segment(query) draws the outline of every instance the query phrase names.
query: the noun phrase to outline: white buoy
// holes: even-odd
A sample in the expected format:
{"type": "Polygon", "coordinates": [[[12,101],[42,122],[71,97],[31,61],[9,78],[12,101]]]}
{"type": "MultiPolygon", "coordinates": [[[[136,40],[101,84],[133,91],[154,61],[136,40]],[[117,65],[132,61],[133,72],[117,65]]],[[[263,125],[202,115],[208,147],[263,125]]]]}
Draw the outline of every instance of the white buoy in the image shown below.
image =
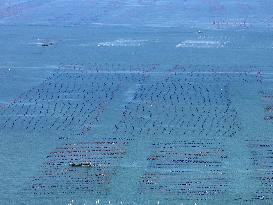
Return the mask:
{"type": "Polygon", "coordinates": [[[158,202],[157,200],[157,204],[160,204],[159,200],[158,202]]]}

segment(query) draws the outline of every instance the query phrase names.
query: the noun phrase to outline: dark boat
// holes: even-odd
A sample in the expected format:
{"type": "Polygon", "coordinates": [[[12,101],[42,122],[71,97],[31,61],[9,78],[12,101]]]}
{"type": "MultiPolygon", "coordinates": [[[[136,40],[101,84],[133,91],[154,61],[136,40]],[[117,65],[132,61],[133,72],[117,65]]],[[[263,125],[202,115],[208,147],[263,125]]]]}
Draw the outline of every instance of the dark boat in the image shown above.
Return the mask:
{"type": "Polygon", "coordinates": [[[70,166],[75,167],[89,167],[93,165],[90,163],[69,163],[70,166]]]}

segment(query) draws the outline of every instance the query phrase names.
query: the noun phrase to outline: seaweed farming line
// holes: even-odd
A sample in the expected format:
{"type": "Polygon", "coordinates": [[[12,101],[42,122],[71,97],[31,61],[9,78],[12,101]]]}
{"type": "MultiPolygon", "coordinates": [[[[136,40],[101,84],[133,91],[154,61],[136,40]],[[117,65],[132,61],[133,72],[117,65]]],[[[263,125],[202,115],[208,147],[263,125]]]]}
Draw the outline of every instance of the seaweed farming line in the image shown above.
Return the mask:
{"type": "Polygon", "coordinates": [[[58,149],[47,156],[48,159],[42,168],[42,176],[35,177],[33,181],[32,189],[35,195],[40,194],[44,195],[59,193],[74,193],[78,191],[82,191],[95,192],[96,194],[105,195],[110,187],[109,186],[110,180],[115,173],[117,160],[122,157],[126,153],[122,146],[124,143],[128,143],[126,139],[124,140],[120,139],[111,138],[101,141],[87,142],[84,148],[81,147],[82,145],[74,143],[74,144],[63,146],[61,153],[58,149]],[[72,162],[75,163],[83,161],[92,161],[92,169],[85,168],[79,169],[68,165],[72,162]],[[84,152],[81,154],[76,154],[79,152],[84,152]],[[71,152],[75,154],[70,155],[71,152]]]}
{"type": "MultiPolygon", "coordinates": [[[[132,136],[138,140],[147,140],[147,136],[155,142],[159,142],[163,140],[163,138],[151,138],[152,136],[156,136],[164,134],[168,136],[169,141],[171,150],[166,153],[159,151],[147,157],[150,165],[145,169],[152,171],[150,175],[156,178],[149,177],[150,174],[147,170],[147,177],[143,174],[143,184],[140,183],[140,188],[139,192],[141,195],[146,194],[160,197],[163,192],[166,199],[174,198],[178,200],[180,196],[185,200],[206,200],[208,196],[217,194],[217,188],[210,190],[201,190],[189,191],[192,189],[187,189],[187,182],[177,184],[170,181],[169,180],[180,181],[177,177],[181,177],[181,173],[188,172],[186,166],[199,166],[200,163],[204,167],[212,167],[213,169],[208,172],[210,175],[215,172],[219,174],[219,176],[225,176],[224,170],[219,169],[221,163],[208,160],[200,159],[196,158],[198,156],[202,157],[202,152],[195,156],[196,159],[192,160],[190,158],[183,160],[175,160],[171,157],[177,157],[185,155],[177,151],[181,147],[181,143],[175,146],[175,142],[170,141],[173,138],[181,137],[181,135],[174,134],[171,132],[180,128],[173,126],[165,126],[168,122],[169,118],[168,115],[173,116],[178,110],[175,106],[176,103],[185,104],[178,100],[184,94],[181,94],[172,96],[173,89],[176,90],[189,86],[186,90],[192,90],[191,85],[196,92],[196,82],[186,83],[180,84],[178,80],[176,83],[175,79],[180,79],[181,75],[171,74],[160,80],[154,85],[148,87],[144,85],[138,89],[133,102],[126,106],[126,110],[122,115],[126,118],[115,126],[118,134],[132,136]],[[153,123],[152,119],[158,118],[154,116],[154,111],[160,111],[161,117],[158,119],[165,119],[165,123],[156,122],[153,123]],[[156,104],[160,102],[154,99],[164,93],[167,96],[162,99],[164,103],[156,104]],[[151,130],[157,131],[158,127],[155,124],[163,126],[163,131],[161,134],[155,132],[152,134],[151,130]],[[142,115],[143,112],[148,114],[147,119],[140,117],[139,122],[137,117],[142,115]],[[153,93],[157,90],[159,91],[163,90],[163,93],[153,93]],[[163,187],[165,183],[165,188],[156,188],[156,185],[163,187]],[[175,193],[176,189],[185,191],[175,193]],[[171,109],[166,110],[167,105],[169,105],[171,109]],[[142,124],[137,125],[136,121],[142,124]],[[168,92],[164,91],[168,87],[168,92]],[[161,160],[159,155],[163,155],[161,160]],[[168,176],[168,180],[163,180],[168,176]],[[165,106],[165,110],[161,109],[165,106]],[[167,117],[163,117],[166,113],[167,117]],[[166,128],[171,129],[170,132],[166,128]],[[172,169],[172,173],[168,172],[172,169]],[[184,185],[186,189],[182,189],[184,185]],[[183,169],[184,165],[186,170],[183,169]],[[154,188],[153,184],[156,184],[154,188]]],[[[200,144],[191,140],[188,145],[192,149],[197,148],[200,152],[200,144]]],[[[224,182],[224,178],[218,178],[225,185],[217,184],[221,187],[228,186],[224,182]]],[[[170,123],[175,125],[175,122],[183,121],[184,120],[175,119],[170,123]]],[[[193,181],[192,190],[199,182],[193,181]]],[[[227,191],[220,188],[218,195],[227,191]]],[[[208,151],[204,151],[204,157],[208,155],[208,151]]],[[[220,152],[224,151],[223,148],[217,148],[220,152]]],[[[220,155],[223,160],[227,157],[224,155],[220,155]]],[[[186,152],[185,154],[189,156],[192,154],[186,152]]],[[[178,68],[173,68],[172,70],[178,70],[178,68]]],[[[196,101],[195,104],[189,104],[195,107],[196,101]]],[[[229,179],[225,182],[229,184],[229,179]]],[[[198,137],[199,141],[203,139],[198,137]]],[[[186,94],[189,98],[189,93],[186,94]]],[[[226,93],[226,86],[224,86],[226,93]]],[[[197,82],[203,82],[201,80],[197,82]]],[[[216,185],[217,178],[215,180],[216,185]]],[[[184,179],[187,181],[190,179],[184,179]]],[[[192,120],[187,121],[191,122],[192,120]]]]}
{"type": "MultiPolygon", "coordinates": [[[[210,75],[219,74],[234,74],[243,75],[241,74],[248,75],[255,75],[259,74],[259,71],[243,71],[239,72],[233,71],[221,71],[223,72],[215,71],[155,71],[153,72],[147,71],[144,73],[149,74],[188,74],[212,74],[210,75]]],[[[143,74],[143,72],[141,71],[88,71],[85,73],[98,74],[143,74]]],[[[273,75],[273,72],[262,72],[261,75],[273,75]]]]}
{"type": "Polygon", "coordinates": [[[249,178],[250,177],[259,184],[261,188],[255,192],[254,196],[248,201],[272,201],[273,199],[273,172],[272,170],[273,166],[272,167],[273,160],[273,140],[261,139],[254,140],[246,140],[247,146],[249,149],[251,154],[252,166],[254,171],[250,173],[249,174],[249,178]],[[262,168],[264,169],[259,169],[262,168]]]}
{"type": "Polygon", "coordinates": [[[0,108],[7,108],[15,104],[20,101],[23,97],[25,95],[32,90],[34,90],[34,89],[39,87],[40,86],[45,84],[49,81],[54,77],[56,70],[57,72],[58,67],[55,67],[55,72],[53,72],[51,76],[45,78],[39,85],[35,86],[24,92],[20,95],[14,99],[9,102],[8,104],[4,104],[0,105],[0,108]]]}
{"type": "MultiPolygon", "coordinates": [[[[121,112],[121,118],[111,123],[112,129],[106,138],[97,137],[98,141],[90,140],[88,134],[90,129],[78,136],[83,130],[78,128],[88,128],[95,124],[77,123],[73,126],[66,122],[70,116],[65,115],[60,118],[55,130],[62,139],[64,143],[51,152],[41,166],[39,174],[32,179],[28,192],[40,197],[68,194],[87,193],[93,198],[99,197],[106,198],[115,193],[114,187],[122,180],[122,169],[141,170],[132,180],[136,181],[134,191],[130,194],[134,197],[157,199],[163,202],[171,200],[195,202],[210,202],[219,200],[226,195],[230,195],[230,201],[242,201],[246,199],[238,199],[230,190],[236,185],[236,180],[228,168],[230,156],[226,139],[232,138],[236,139],[241,129],[237,111],[233,106],[230,91],[233,81],[237,77],[232,74],[224,75],[186,72],[184,67],[174,66],[160,76],[150,75],[150,71],[137,75],[114,75],[106,73],[97,75],[83,71],[78,73],[66,68],[64,70],[60,69],[53,80],[35,90],[24,104],[34,107],[23,113],[40,115],[40,110],[45,109],[46,104],[42,107],[39,103],[48,103],[57,102],[51,109],[57,111],[48,113],[59,118],[64,113],[68,113],[72,117],[78,115],[83,117],[90,112],[86,109],[84,112],[86,102],[92,101],[93,115],[88,118],[90,123],[95,123],[99,119],[108,99],[112,100],[115,93],[119,92],[119,83],[125,82],[134,84],[139,84],[132,97],[121,112]],[[137,159],[142,162],[137,166],[124,163],[134,155],[134,150],[141,152],[137,159]],[[73,132],[69,137],[65,137],[67,128],[73,132]],[[78,167],[70,166],[70,162],[79,166],[83,165],[88,167],[78,167]],[[142,146],[147,147],[146,151],[142,150],[142,146]],[[78,102],[72,99],[81,99],[78,102]],[[181,76],[178,72],[184,72],[181,76]]],[[[260,76],[243,74],[235,81],[241,85],[245,85],[251,82],[256,82],[260,76]]],[[[11,113],[21,116],[20,109],[13,107],[10,111],[6,111],[6,116],[11,113]]],[[[38,126],[44,121],[32,119],[29,123],[38,126]]],[[[11,120],[7,125],[13,125],[11,120]]]]}
{"type": "Polygon", "coordinates": [[[121,70],[125,71],[136,70],[141,70],[143,71],[148,68],[150,69],[153,68],[161,66],[158,64],[133,64],[135,65],[127,64],[118,64],[100,63],[101,64],[95,63],[91,63],[89,64],[62,64],[59,66],[60,70],[64,70],[69,69],[67,70],[79,69],[77,70],[81,69],[82,71],[86,71],[93,70],[98,72],[102,70],[106,70],[110,71],[121,70]]]}
{"type": "MultiPolygon", "coordinates": [[[[36,178],[32,187],[35,195],[39,193],[43,195],[46,194],[53,194],[53,192],[48,190],[49,186],[51,190],[54,186],[58,190],[63,190],[62,193],[67,193],[67,189],[68,183],[72,192],[84,191],[90,192],[94,192],[98,194],[106,194],[107,192],[110,181],[109,181],[112,176],[115,175],[115,170],[121,166],[113,164],[118,158],[122,158],[125,152],[124,148],[115,149],[111,151],[104,146],[115,146],[116,142],[116,138],[111,139],[105,139],[108,141],[94,142],[83,142],[79,143],[75,142],[71,144],[66,144],[64,148],[57,148],[57,150],[47,157],[51,158],[51,160],[44,163],[43,170],[50,169],[42,174],[45,176],[41,176],[36,178]],[[92,161],[92,173],[95,168],[99,171],[102,170],[108,174],[104,174],[99,173],[94,175],[94,179],[93,181],[89,178],[94,174],[88,174],[88,179],[83,181],[79,178],[87,177],[76,172],[75,173],[67,167],[69,163],[76,163],[77,165],[77,160],[82,161],[92,161]],[[72,183],[67,182],[67,178],[72,178],[75,183],[75,179],[79,179],[84,185],[70,182],[72,183]],[[52,185],[51,178],[56,178],[62,181],[62,184],[58,184],[52,185]],[[64,169],[63,173],[51,175],[50,173],[54,172],[49,170],[60,170],[64,169]],[[107,176],[111,177],[109,179],[100,181],[98,177],[102,177],[107,176]],[[37,185],[35,181],[43,179],[47,180],[37,185]],[[90,183],[97,183],[97,188],[88,184],[90,183]],[[96,146],[91,149],[90,145],[96,144],[96,146]],[[102,186],[101,188],[105,191],[100,191],[100,185],[102,186]],[[72,146],[72,148],[69,152],[69,146],[72,146]],[[96,166],[96,161],[98,163],[96,166]],[[87,157],[90,156],[91,158],[87,157]]],[[[81,133],[81,135],[86,135],[89,129],[81,133]]],[[[145,75],[142,81],[149,75],[145,75]]],[[[121,144],[128,143],[126,141],[121,144]]],[[[155,67],[150,68],[155,70],[155,67]]],[[[97,115],[97,119],[100,114],[97,115]]]]}
{"type": "MultiPolygon", "coordinates": [[[[72,143],[69,146],[75,147],[65,155],[64,152],[67,152],[68,147],[67,143],[65,148],[57,149],[52,157],[54,157],[52,162],[47,162],[44,164],[45,168],[50,170],[53,169],[57,169],[51,166],[60,166],[65,165],[63,160],[67,159],[66,166],[72,161],[75,162],[75,159],[72,157],[77,157],[83,158],[84,162],[85,160],[90,161],[87,155],[92,155],[92,162],[93,167],[96,167],[100,169],[114,169],[120,168],[120,165],[116,165],[108,164],[114,162],[109,162],[106,166],[102,166],[105,162],[105,160],[111,160],[111,153],[107,154],[107,150],[103,151],[101,149],[97,150],[97,148],[92,150],[88,150],[90,145],[95,143],[97,147],[98,146],[103,146],[107,145],[109,146],[114,145],[117,143],[106,141],[89,143],[91,142],[72,143]],[[94,161],[98,160],[100,161],[100,166],[95,166],[94,161]],[[79,150],[74,150],[77,145],[79,150]],[[86,145],[83,148],[82,145],[86,145]],[[56,163],[53,163],[55,159],[56,163]],[[56,155],[57,158],[55,158],[55,153],[56,155]],[[104,152],[105,153],[101,153],[101,151],[104,152]]],[[[45,194],[54,194],[47,191],[47,185],[42,185],[42,184],[36,185],[36,182],[33,186],[33,189],[38,190],[33,193],[38,195],[38,193],[43,194],[43,192],[38,191],[41,187],[45,194]],[[36,189],[34,187],[38,186],[36,189]]],[[[44,177],[39,177],[34,180],[36,181],[45,178],[45,179],[55,177],[53,178],[60,176],[57,174],[56,176],[48,175],[48,172],[46,172],[44,177]]],[[[62,174],[63,177],[68,178],[72,177],[73,178],[75,174],[79,177],[79,173],[72,174],[71,172],[66,174],[62,174]]],[[[49,183],[49,187],[56,187],[56,186],[60,189],[63,185],[50,185],[53,183],[47,180],[47,182],[44,181],[43,183],[49,183]]],[[[95,192],[90,186],[90,189],[88,184],[89,180],[85,180],[86,188],[90,192],[95,192]]],[[[73,187],[71,191],[77,191],[77,185],[69,185],[73,187]]],[[[110,170],[108,171],[106,170],[107,173],[113,176],[114,172],[110,170]]],[[[103,182],[97,182],[104,186],[108,185],[103,182]]],[[[124,145],[128,144],[128,138],[124,145]]],[[[117,150],[115,150],[115,153],[120,152],[117,150]]],[[[69,168],[62,168],[66,170],[69,168]]],[[[99,191],[98,193],[103,194],[99,191]]],[[[49,155],[48,157],[52,158],[49,155]]]]}
{"type": "MultiPolygon", "coordinates": [[[[147,70],[144,69],[142,72],[138,72],[137,74],[144,74],[144,79],[143,77],[142,82],[146,80],[145,79],[149,76],[150,73],[149,70],[154,70],[156,69],[156,65],[153,65],[147,70]]],[[[92,126],[88,127],[90,128],[87,128],[84,130],[83,131],[81,134],[82,135],[86,134],[90,130],[92,126]]],[[[122,85],[121,84],[116,88],[116,92],[113,92],[115,93],[119,90],[122,85]]],[[[97,120],[100,114],[101,113],[103,112],[98,112],[98,114],[96,116],[96,121],[99,121],[97,120]]],[[[114,98],[114,94],[113,94],[112,98],[114,98]]],[[[106,102],[105,105],[107,104],[106,102]]],[[[103,109],[102,107],[101,109],[103,109]]]]}
{"type": "MultiPolygon", "coordinates": [[[[64,120],[65,124],[71,125],[77,117],[79,121],[79,115],[75,116],[76,112],[82,115],[85,111],[92,111],[95,121],[98,117],[98,116],[103,110],[104,105],[107,105],[108,101],[113,99],[115,92],[122,88],[121,84],[130,79],[129,76],[118,76],[124,80],[119,80],[108,74],[103,74],[99,76],[95,76],[84,72],[84,69],[73,66],[71,74],[70,69],[60,69],[50,77],[46,79],[43,83],[31,89],[14,100],[6,109],[2,110],[2,117],[8,116],[10,115],[5,114],[9,108],[15,117],[17,115],[20,119],[20,115],[29,116],[30,111],[37,116],[45,115],[35,122],[33,115],[26,128],[27,130],[31,124],[34,123],[33,129],[35,130],[40,121],[47,121],[51,117],[57,117],[56,114],[64,120]],[[88,83],[84,86],[90,84],[97,87],[95,92],[87,87],[80,88],[81,83],[88,83]],[[72,86],[63,81],[64,82],[58,80],[65,80],[71,78],[75,82],[72,86]],[[64,111],[68,111],[74,106],[74,110],[69,117],[64,111]],[[86,103],[94,105],[94,109],[90,110],[90,108],[86,107],[86,103]],[[76,98],[84,102],[78,102],[70,99],[76,98]],[[56,105],[52,106],[49,101],[54,100],[56,105]],[[18,110],[20,106],[26,110],[22,114],[22,109],[18,110]],[[88,78],[94,79],[94,82],[87,81],[88,78]],[[96,81],[103,78],[106,82],[96,81]],[[109,84],[110,79],[115,80],[109,84]],[[18,113],[14,115],[15,108],[18,113]],[[35,93],[35,98],[30,96],[35,93]],[[56,109],[61,109],[57,114],[56,109]],[[104,95],[99,90],[104,91],[104,95]],[[74,69],[78,72],[73,73],[74,69]],[[89,93],[94,95],[90,97],[89,93]],[[23,103],[26,98],[27,102],[23,103]]],[[[87,114],[87,118],[83,121],[82,125],[84,125],[91,116],[90,114],[87,114]]],[[[5,120],[4,128],[7,126],[6,123],[10,122],[11,116],[5,120]]],[[[90,125],[85,125],[83,131],[89,131],[90,125]]],[[[16,119],[11,125],[13,128],[19,119],[16,119]]],[[[141,74],[144,78],[146,74],[144,70],[141,74]]],[[[43,123],[42,129],[49,123],[43,123]]],[[[58,121],[55,120],[50,128],[58,121]]],[[[57,125],[57,130],[61,127],[57,125]]],[[[132,78],[138,79],[138,76],[132,78]]],[[[27,121],[23,118],[23,122],[27,121]]],[[[151,69],[155,68],[153,65],[151,69]]]]}
{"type": "Polygon", "coordinates": [[[273,118],[272,114],[273,110],[273,100],[272,102],[273,96],[273,92],[271,86],[272,82],[269,76],[263,75],[261,75],[260,86],[258,94],[260,96],[262,104],[263,104],[264,116],[264,120],[270,122],[272,122],[273,118]]]}
{"type": "Polygon", "coordinates": [[[22,66],[6,65],[2,65],[1,67],[0,65],[0,70],[5,71],[9,71],[10,68],[10,71],[14,69],[40,69],[49,68],[53,68],[55,69],[59,67],[60,66],[55,65],[51,65],[35,66],[22,66]]]}

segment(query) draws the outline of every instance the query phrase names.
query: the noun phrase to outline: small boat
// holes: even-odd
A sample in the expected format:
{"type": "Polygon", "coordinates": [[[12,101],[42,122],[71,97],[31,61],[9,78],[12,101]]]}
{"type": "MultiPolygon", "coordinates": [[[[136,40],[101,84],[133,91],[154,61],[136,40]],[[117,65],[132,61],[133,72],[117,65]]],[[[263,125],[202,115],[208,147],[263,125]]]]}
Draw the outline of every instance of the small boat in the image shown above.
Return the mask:
{"type": "Polygon", "coordinates": [[[89,167],[93,165],[90,163],[69,163],[70,166],[75,167],[89,167]]]}
{"type": "Polygon", "coordinates": [[[55,44],[51,42],[48,43],[42,43],[41,45],[42,47],[46,47],[53,46],[55,44]]]}

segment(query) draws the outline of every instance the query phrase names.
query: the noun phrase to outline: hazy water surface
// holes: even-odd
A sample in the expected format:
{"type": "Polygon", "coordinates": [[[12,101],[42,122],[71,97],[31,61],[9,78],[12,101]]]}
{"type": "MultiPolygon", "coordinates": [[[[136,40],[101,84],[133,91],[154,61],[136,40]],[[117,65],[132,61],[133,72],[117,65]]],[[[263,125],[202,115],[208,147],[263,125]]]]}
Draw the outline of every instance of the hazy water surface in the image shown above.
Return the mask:
{"type": "Polygon", "coordinates": [[[272,18],[270,13],[273,6],[270,1],[207,1],[203,2],[195,1],[80,1],[76,4],[72,1],[15,1],[0,2],[0,141],[0,180],[0,204],[193,204],[273,204],[273,177],[272,98],[273,60],[272,18]],[[91,163],[92,167],[72,167],[68,163],[91,163]]]}

